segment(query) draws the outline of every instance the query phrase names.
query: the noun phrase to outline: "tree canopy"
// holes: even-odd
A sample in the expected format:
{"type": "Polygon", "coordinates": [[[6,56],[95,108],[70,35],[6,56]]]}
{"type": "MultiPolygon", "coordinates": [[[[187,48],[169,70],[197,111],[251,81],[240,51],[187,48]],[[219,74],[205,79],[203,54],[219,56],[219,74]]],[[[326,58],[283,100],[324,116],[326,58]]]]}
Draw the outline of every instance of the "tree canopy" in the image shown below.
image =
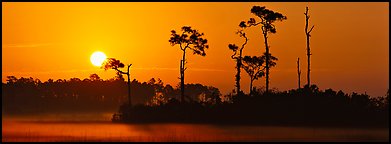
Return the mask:
{"type": "Polygon", "coordinates": [[[174,30],[171,31],[171,36],[169,40],[170,44],[173,46],[177,44],[179,44],[182,51],[184,51],[188,48],[192,50],[193,52],[193,54],[197,54],[202,56],[206,56],[205,49],[209,48],[209,45],[207,44],[208,40],[201,37],[204,36],[204,33],[197,32],[199,31],[194,29],[193,29],[189,26],[184,26],[181,28],[182,32],[181,34],[176,34],[178,33],[174,30]]]}

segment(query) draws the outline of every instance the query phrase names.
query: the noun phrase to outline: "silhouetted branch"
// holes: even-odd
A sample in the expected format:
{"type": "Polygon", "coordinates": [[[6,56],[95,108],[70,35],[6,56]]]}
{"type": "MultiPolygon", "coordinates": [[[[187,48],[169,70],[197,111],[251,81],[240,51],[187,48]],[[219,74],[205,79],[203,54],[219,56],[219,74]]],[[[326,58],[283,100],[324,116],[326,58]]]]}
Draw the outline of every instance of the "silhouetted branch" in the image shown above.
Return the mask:
{"type": "Polygon", "coordinates": [[[121,73],[122,74],[129,74],[127,73],[122,71],[117,68],[112,68],[115,70],[121,73]]]}
{"type": "Polygon", "coordinates": [[[314,24],[309,31],[308,34],[310,34],[314,27],[314,24]]]}

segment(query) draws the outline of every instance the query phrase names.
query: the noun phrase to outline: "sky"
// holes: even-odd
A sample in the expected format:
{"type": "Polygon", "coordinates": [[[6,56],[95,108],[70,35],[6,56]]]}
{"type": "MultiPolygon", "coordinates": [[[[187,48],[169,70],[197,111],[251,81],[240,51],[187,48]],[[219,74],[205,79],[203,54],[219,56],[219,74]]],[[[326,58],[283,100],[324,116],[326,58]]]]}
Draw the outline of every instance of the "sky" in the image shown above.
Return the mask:
{"type": "MultiPolygon", "coordinates": [[[[126,64],[131,64],[131,79],[136,79],[140,81],[147,81],[153,77],[159,78],[166,84],[176,86],[179,82],[179,64],[182,54],[178,45],[172,47],[168,41],[172,30],[179,31],[182,26],[190,26],[204,33],[209,45],[204,57],[187,52],[187,69],[185,75],[185,83],[198,83],[219,88],[222,94],[227,94],[235,88],[235,61],[230,58],[232,51],[228,49],[228,44],[232,43],[240,45],[245,41],[235,34],[241,21],[246,21],[250,18],[259,19],[249,12],[253,6],[265,6],[269,9],[287,16],[287,20],[275,23],[277,33],[269,35],[270,52],[278,58],[277,65],[270,70],[270,88],[281,90],[288,90],[297,88],[297,58],[300,57],[301,79],[302,86],[307,83],[306,38],[304,30],[305,26],[305,7],[309,6],[310,25],[315,25],[310,42],[311,50],[311,83],[316,85],[322,90],[329,88],[346,92],[366,93],[375,97],[385,95],[389,87],[389,2],[351,2],[347,3],[337,2],[291,2],[287,3],[279,2],[268,3],[264,2],[150,2],[133,2],[119,3],[99,2],[95,3],[89,2],[64,3],[60,2],[2,2],[2,82],[6,82],[6,76],[31,77],[45,81],[49,79],[68,79],[76,77],[81,79],[88,78],[90,74],[97,73],[102,79],[109,79],[115,76],[115,70],[105,71],[91,64],[90,59],[91,54],[96,51],[102,51],[109,57],[116,58],[126,64]]],[[[244,55],[261,55],[265,50],[260,27],[253,27],[246,30],[250,41],[244,50],[244,55]]],[[[249,89],[249,76],[242,70],[241,88],[247,93],[249,89]]],[[[255,87],[265,87],[265,77],[254,82],[255,87]]]]}

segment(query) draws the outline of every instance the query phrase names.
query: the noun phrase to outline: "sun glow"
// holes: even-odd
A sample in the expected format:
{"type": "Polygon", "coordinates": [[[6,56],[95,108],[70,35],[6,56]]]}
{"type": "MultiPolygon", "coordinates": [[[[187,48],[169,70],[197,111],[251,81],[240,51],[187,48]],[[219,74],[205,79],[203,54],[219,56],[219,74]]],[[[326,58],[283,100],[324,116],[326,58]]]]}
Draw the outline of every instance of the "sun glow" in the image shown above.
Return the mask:
{"type": "Polygon", "coordinates": [[[100,67],[104,61],[105,61],[107,57],[103,52],[98,51],[96,52],[95,52],[91,55],[90,60],[93,65],[96,66],[100,67]]]}

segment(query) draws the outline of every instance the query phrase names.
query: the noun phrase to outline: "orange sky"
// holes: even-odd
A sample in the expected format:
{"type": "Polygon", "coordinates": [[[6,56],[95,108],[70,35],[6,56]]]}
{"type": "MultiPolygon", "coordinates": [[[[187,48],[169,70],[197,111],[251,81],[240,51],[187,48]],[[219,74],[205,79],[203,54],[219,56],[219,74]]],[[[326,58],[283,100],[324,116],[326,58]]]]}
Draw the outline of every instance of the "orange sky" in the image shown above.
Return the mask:
{"type": "MultiPolygon", "coordinates": [[[[310,6],[310,23],[315,25],[311,39],[311,49],[312,53],[311,62],[311,81],[322,89],[330,88],[347,92],[367,93],[373,96],[384,96],[389,86],[389,3],[340,3],[317,3],[265,3],[261,2],[253,3],[242,3],[238,2],[222,3],[203,2],[191,3],[156,3],[152,2],[142,3],[131,2],[125,3],[108,3],[104,2],[96,3],[62,3],[58,2],[52,3],[37,2],[31,3],[19,3],[2,2],[2,82],[9,75],[38,78],[44,81],[50,78],[57,79],[68,79],[74,77],[83,79],[95,72],[105,80],[115,76],[115,70],[105,71],[93,66],[90,61],[90,55],[95,51],[102,51],[109,57],[117,58],[126,64],[132,63],[131,71],[132,77],[142,81],[146,81],[153,77],[160,78],[167,84],[176,85],[179,81],[179,62],[182,55],[178,46],[172,47],[168,41],[172,29],[179,30],[182,26],[187,25],[204,32],[210,46],[205,57],[187,54],[188,60],[185,83],[199,83],[218,87],[224,95],[234,89],[235,62],[229,56],[233,53],[226,46],[230,43],[242,44],[242,39],[235,34],[238,27],[239,22],[255,16],[249,12],[253,5],[265,6],[269,9],[279,12],[287,16],[286,21],[276,23],[277,33],[269,36],[270,52],[279,59],[276,67],[271,69],[270,80],[270,87],[285,90],[297,88],[297,76],[296,61],[299,56],[301,60],[302,78],[302,84],[306,84],[306,45],[304,29],[305,23],[305,18],[304,14],[306,5],[310,6]]],[[[264,52],[263,39],[258,28],[250,28],[248,31],[249,43],[244,51],[244,55],[259,55],[264,52]]],[[[247,75],[243,70],[241,83],[243,91],[248,92],[249,80],[247,75]]],[[[254,83],[256,87],[264,86],[264,77],[254,83]]]]}

